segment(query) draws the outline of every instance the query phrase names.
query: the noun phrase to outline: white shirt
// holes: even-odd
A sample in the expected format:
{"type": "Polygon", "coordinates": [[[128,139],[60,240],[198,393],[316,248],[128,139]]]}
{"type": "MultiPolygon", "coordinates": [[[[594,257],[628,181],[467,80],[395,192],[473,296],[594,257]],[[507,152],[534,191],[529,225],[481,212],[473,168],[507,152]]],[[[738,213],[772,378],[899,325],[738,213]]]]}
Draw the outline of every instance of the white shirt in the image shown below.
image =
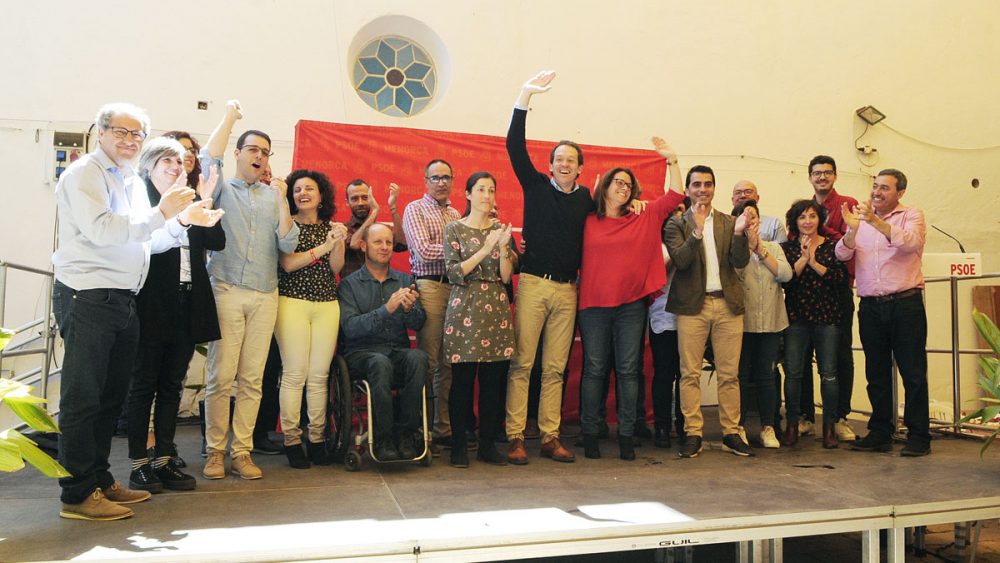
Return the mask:
{"type": "Polygon", "coordinates": [[[706,219],[703,230],[702,243],[705,254],[706,274],[706,285],[705,292],[709,293],[723,290],[720,273],[720,268],[714,235],[714,216],[715,210],[713,208],[706,219]]]}

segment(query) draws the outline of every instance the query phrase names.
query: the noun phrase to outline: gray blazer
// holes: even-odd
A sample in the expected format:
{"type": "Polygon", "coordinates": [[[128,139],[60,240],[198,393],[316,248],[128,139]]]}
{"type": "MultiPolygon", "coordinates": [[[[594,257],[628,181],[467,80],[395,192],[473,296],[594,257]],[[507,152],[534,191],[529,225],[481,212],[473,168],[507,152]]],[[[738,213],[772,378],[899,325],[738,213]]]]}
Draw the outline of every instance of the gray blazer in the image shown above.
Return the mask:
{"type": "MultiPolygon", "coordinates": [[[[666,306],[667,311],[681,315],[696,315],[701,312],[704,302],[707,277],[703,242],[692,235],[695,225],[692,210],[688,210],[681,217],[672,217],[664,228],[664,240],[671,259],[677,268],[666,306]]],[[[724,296],[730,311],[736,315],[744,314],[744,302],[743,285],[736,269],[746,267],[749,261],[748,242],[746,236],[735,236],[734,231],[736,218],[713,209],[714,234],[724,296]]]]}

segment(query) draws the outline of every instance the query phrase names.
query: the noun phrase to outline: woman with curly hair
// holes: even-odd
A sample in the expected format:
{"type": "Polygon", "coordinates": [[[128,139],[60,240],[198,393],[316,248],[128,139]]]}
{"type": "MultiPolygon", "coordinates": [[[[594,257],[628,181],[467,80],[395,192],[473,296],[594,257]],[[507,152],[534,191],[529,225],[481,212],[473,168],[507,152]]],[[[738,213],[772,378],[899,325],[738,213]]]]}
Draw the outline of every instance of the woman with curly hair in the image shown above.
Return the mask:
{"type": "Polygon", "coordinates": [[[309,170],[295,170],[287,177],[289,209],[300,230],[298,247],[291,253],[281,253],[278,277],[279,301],[275,333],[282,361],[282,374],[279,394],[280,416],[286,455],[291,466],[298,469],[308,468],[311,464],[328,465],[331,461],[326,451],[324,433],[329,369],[336,350],[340,316],[336,277],[343,265],[347,229],[343,224],[330,221],[335,211],[333,186],[324,174],[309,170]],[[303,389],[305,388],[308,419],[307,452],[303,450],[300,423],[303,389]]]}

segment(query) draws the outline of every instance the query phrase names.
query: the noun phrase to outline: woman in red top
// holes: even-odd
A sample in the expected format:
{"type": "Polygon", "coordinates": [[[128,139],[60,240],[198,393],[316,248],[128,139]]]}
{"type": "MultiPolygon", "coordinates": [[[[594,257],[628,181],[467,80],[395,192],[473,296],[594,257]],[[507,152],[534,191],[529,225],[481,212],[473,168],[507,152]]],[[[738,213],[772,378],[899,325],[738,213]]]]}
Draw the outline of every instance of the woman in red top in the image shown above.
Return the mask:
{"type": "Polygon", "coordinates": [[[641,192],[638,182],[630,169],[614,168],[598,181],[594,195],[597,211],[588,217],[585,224],[578,307],[578,320],[583,346],[583,371],[581,383],[581,414],[586,458],[600,458],[598,441],[601,401],[605,378],[609,375],[612,349],[615,361],[620,459],[634,460],[633,438],[641,358],[641,345],[646,317],[645,298],[661,288],[666,282],[659,236],[661,224],[685,197],[678,191],[681,181],[676,154],[661,138],[653,137],[657,152],[666,159],[669,171],[669,189],[640,215],[631,212],[631,204],[641,192]]]}

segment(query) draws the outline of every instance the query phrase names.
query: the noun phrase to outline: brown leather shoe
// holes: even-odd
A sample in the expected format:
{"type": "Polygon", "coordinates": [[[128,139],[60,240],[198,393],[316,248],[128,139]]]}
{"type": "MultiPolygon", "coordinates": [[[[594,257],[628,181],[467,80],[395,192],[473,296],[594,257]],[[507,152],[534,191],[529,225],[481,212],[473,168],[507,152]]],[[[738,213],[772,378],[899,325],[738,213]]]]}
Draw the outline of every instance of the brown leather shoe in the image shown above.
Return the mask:
{"type": "Polygon", "coordinates": [[[797,422],[789,422],[783,437],[782,444],[786,446],[793,446],[797,444],[799,436],[799,426],[797,422]]]}
{"type": "Polygon", "coordinates": [[[523,438],[515,438],[510,440],[508,447],[507,459],[508,463],[515,465],[524,465],[528,463],[528,458],[523,438]]]}
{"type": "Polygon", "coordinates": [[[104,496],[101,489],[97,487],[83,502],[76,504],[63,504],[60,513],[61,518],[95,521],[106,521],[117,520],[131,517],[135,513],[129,508],[110,501],[104,496]]]}
{"type": "Polygon", "coordinates": [[[548,457],[556,461],[563,462],[572,462],[575,460],[575,456],[573,452],[562,445],[558,438],[555,438],[541,445],[541,455],[544,457],[548,457]]]}
{"type": "Polygon", "coordinates": [[[833,449],[838,448],[839,442],[836,433],[835,423],[823,423],[823,449],[833,449]]]}
{"type": "Polygon", "coordinates": [[[134,490],[122,487],[118,482],[114,482],[103,494],[108,500],[118,504],[132,504],[145,501],[151,498],[151,493],[147,491],[134,490]]]}

